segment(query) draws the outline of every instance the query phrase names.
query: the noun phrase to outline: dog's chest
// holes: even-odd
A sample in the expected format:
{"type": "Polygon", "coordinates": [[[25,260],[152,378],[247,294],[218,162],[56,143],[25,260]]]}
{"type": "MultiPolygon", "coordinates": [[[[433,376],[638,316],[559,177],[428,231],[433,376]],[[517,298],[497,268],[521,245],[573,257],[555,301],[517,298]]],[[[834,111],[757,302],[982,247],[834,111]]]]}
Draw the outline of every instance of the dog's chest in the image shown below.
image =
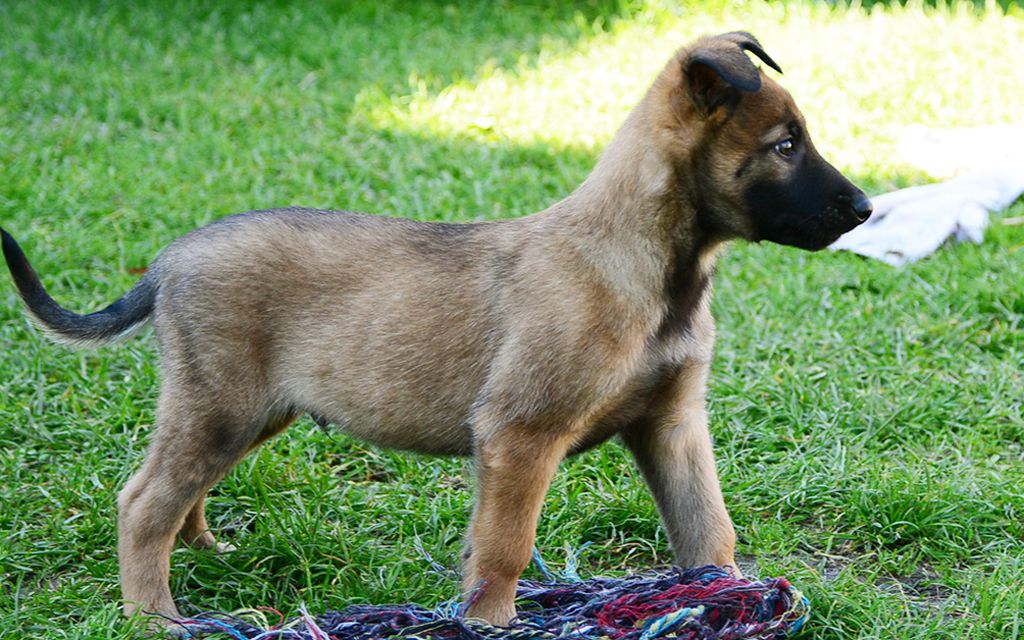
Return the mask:
{"type": "Polygon", "coordinates": [[[674,333],[658,337],[647,349],[630,386],[629,394],[644,406],[645,410],[658,403],[670,402],[680,396],[689,396],[702,392],[713,349],[713,327],[702,322],[696,326],[674,333]]]}
{"type": "Polygon", "coordinates": [[[638,362],[624,381],[618,392],[610,395],[604,410],[580,441],[575,451],[583,451],[601,443],[635,424],[649,420],[654,408],[675,401],[683,402],[688,399],[702,397],[712,352],[714,336],[713,322],[709,314],[685,330],[652,338],[638,362]]]}

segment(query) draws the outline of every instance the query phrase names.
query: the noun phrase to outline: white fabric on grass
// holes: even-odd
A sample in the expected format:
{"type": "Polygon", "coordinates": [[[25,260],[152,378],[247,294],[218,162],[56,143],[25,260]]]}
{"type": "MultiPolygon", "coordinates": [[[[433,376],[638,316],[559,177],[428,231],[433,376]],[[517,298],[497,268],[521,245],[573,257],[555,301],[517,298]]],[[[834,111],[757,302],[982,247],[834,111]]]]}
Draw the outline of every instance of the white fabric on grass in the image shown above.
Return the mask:
{"type": "Polygon", "coordinates": [[[914,128],[905,135],[901,144],[904,156],[933,175],[961,174],[957,177],[940,183],[908,188],[872,197],[874,212],[867,222],[842,236],[831,248],[848,250],[898,266],[931,254],[949,239],[981,243],[990,212],[1005,209],[1024,192],[1024,126],[994,126],[969,129],[934,130],[914,128]]]}

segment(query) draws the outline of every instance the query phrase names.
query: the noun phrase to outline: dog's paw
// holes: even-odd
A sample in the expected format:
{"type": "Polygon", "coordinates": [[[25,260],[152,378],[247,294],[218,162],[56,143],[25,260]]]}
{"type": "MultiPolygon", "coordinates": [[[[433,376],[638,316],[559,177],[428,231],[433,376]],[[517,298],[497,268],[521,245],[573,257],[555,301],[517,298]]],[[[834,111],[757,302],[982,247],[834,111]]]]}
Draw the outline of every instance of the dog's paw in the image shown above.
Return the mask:
{"type": "Polygon", "coordinates": [[[474,605],[469,608],[464,616],[468,619],[477,620],[493,626],[502,627],[508,627],[516,616],[516,611],[514,605],[502,604],[497,606],[480,606],[474,605]]]}
{"type": "Polygon", "coordinates": [[[181,539],[184,544],[192,549],[201,550],[208,550],[212,551],[216,554],[226,554],[237,550],[236,546],[229,543],[217,541],[213,534],[208,531],[204,531],[196,535],[191,536],[181,535],[181,539]]]}

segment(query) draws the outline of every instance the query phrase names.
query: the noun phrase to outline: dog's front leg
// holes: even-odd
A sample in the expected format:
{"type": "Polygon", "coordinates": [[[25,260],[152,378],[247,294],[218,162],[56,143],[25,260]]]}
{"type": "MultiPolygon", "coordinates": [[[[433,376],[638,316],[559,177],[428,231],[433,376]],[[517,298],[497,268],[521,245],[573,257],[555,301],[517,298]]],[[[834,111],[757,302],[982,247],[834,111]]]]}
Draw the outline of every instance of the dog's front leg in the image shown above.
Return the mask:
{"type": "Polygon", "coordinates": [[[477,497],[467,542],[464,564],[463,589],[469,604],[466,617],[481,619],[495,625],[506,626],[515,615],[514,601],[518,577],[530,562],[537,523],[545,495],[552,477],[570,445],[571,439],[563,435],[510,425],[496,430],[478,444],[476,459],[478,480],[477,497]]]}
{"type": "Polygon", "coordinates": [[[731,567],[738,574],[734,559],[735,531],[725,506],[716,470],[703,396],[703,384],[689,385],[680,380],[672,394],[656,402],[647,418],[622,432],[623,440],[635,457],[655,499],[678,565],[684,567],[712,564],[731,567]]]}

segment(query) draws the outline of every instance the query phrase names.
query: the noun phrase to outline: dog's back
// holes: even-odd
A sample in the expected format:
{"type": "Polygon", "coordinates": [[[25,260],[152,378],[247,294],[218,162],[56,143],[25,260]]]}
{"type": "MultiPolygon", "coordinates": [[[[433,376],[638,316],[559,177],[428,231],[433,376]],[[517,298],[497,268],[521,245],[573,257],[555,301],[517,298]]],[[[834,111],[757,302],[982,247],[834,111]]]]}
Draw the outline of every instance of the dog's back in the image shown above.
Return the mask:
{"type": "Polygon", "coordinates": [[[436,453],[470,453],[471,441],[467,420],[496,348],[503,282],[508,275],[494,244],[510,244],[509,224],[439,224],[360,214],[299,209],[279,209],[235,215],[191,233],[172,244],[152,265],[160,286],[153,316],[166,375],[208,379],[227,403],[238,402],[238,394],[255,395],[251,400],[314,414],[361,437],[386,446],[436,453]]]}

